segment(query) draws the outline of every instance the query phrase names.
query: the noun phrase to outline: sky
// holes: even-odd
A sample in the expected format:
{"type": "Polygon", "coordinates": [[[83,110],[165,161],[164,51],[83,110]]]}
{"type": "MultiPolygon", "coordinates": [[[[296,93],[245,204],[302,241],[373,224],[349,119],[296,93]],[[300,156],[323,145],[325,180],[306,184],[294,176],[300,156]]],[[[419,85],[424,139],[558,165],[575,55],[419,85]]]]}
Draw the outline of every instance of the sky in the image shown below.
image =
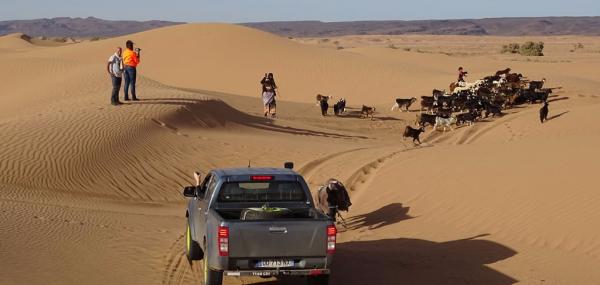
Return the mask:
{"type": "Polygon", "coordinates": [[[226,22],[230,23],[276,21],[311,20],[330,21],[385,20],[453,19],[503,17],[572,16],[600,16],[600,1],[596,0],[440,0],[414,0],[408,1],[398,0],[226,0],[43,0],[0,0],[0,20],[28,19],[62,17],[86,17],[90,16],[112,20],[164,20],[188,22],[226,22]]]}

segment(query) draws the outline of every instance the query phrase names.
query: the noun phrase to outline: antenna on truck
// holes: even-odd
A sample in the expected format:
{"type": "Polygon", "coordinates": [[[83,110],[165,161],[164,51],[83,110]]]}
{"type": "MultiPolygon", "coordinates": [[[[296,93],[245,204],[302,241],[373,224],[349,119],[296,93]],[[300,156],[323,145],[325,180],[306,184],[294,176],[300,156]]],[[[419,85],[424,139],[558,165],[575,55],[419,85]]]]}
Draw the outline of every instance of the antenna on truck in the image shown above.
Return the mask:
{"type": "Polygon", "coordinates": [[[251,168],[251,160],[249,160],[248,163],[248,168],[251,168]]]}

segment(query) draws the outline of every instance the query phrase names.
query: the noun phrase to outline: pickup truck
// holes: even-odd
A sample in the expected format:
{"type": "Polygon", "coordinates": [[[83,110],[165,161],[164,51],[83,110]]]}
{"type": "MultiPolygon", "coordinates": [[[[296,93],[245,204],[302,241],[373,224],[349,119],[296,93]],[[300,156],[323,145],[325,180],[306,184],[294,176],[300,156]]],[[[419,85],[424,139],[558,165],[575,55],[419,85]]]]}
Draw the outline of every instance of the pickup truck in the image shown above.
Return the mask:
{"type": "Polygon", "coordinates": [[[294,165],[286,162],[286,168],[249,168],[217,169],[210,171],[198,185],[185,187],[183,192],[184,196],[190,198],[187,209],[186,252],[189,260],[203,260],[204,285],[221,285],[225,276],[257,276],[261,277],[294,276],[306,278],[307,284],[328,284],[333,255],[335,251],[337,230],[333,222],[322,212],[316,209],[310,191],[303,177],[291,169],[294,165]]]}

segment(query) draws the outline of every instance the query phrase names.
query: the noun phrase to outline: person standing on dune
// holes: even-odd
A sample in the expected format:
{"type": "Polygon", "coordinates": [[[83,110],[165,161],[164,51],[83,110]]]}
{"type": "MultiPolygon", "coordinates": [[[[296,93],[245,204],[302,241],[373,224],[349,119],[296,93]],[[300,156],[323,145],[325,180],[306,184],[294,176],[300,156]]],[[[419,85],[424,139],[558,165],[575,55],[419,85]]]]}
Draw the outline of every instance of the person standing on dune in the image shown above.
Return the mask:
{"type": "Polygon", "coordinates": [[[116,52],[108,58],[107,71],[111,79],[113,88],[111,94],[111,104],[116,106],[122,104],[119,100],[119,91],[121,86],[122,80],[123,68],[122,59],[121,54],[122,56],[122,48],[117,46],[116,52]]]}
{"type": "Polygon", "coordinates": [[[273,73],[269,73],[264,76],[260,83],[262,84],[262,97],[264,108],[264,116],[267,117],[270,113],[273,119],[276,117],[276,101],[275,99],[277,86],[274,79],[273,73]]]}
{"type": "Polygon", "coordinates": [[[140,62],[140,51],[139,47],[134,50],[134,44],[130,39],[126,43],[126,49],[123,53],[124,75],[125,79],[124,88],[124,100],[129,102],[129,88],[131,85],[132,100],[138,101],[136,94],[136,84],[137,70],[137,66],[140,62]]]}

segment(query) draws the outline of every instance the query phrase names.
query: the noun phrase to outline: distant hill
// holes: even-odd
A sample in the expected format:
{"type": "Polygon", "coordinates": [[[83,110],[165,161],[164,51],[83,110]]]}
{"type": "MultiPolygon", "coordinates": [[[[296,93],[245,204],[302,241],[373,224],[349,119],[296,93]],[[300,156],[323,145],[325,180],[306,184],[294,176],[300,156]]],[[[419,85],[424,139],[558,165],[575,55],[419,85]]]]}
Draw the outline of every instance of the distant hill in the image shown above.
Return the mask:
{"type": "Polygon", "coordinates": [[[177,22],[159,21],[113,21],[100,19],[92,17],[84,18],[74,18],[60,17],[62,18],[23,20],[0,21],[0,36],[15,33],[24,33],[30,36],[63,37],[111,37],[134,33],[172,25],[182,24],[177,22]]]}
{"type": "Polygon", "coordinates": [[[536,17],[534,18],[499,18],[452,20],[389,21],[324,22],[310,21],[269,22],[255,23],[245,23],[242,25],[289,37],[314,37],[356,35],[393,35],[416,34],[447,35],[485,35],[508,36],[587,35],[600,36],[600,17],[536,17]]]}
{"type": "MultiPolygon", "coordinates": [[[[324,22],[316,21],[302,21],[243,23],[242,25],[287,37],[317,37],[351,35],[392,35],[415,34],[448,35],[490,35],[513,36],[552,35],[600,35],[600,17],[543,17],[539,18],[501,18],[450,20],[389,21],[324,22]]],[[[166,21],[117,21],[105,20],[92,17],[84,18],[75,18],[59,17],[61,18],[25,20],[0,21],[0,36],[15,33],[22,33],[35,37],[43,36],[48,37],[111,37],[134,33],[183,23],[166,21]]]]}

